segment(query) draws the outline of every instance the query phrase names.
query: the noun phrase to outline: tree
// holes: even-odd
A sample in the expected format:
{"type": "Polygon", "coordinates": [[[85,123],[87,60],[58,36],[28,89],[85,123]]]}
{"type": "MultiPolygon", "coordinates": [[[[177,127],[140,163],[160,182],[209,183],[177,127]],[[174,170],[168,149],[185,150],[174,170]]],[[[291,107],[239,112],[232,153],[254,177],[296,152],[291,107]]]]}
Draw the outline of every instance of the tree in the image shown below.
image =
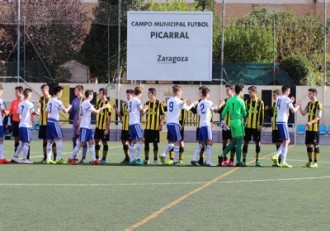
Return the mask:
{"type": "MultiPolygon", "coordinates": [[[[81,47],[83,39],[86,34],[86,13],[80,0],[73,0],[69,1],[63,0],[21,0],[21,31],[23,34],[23,24],[25,20],[26,42],[26,60],[39,60],[37,51],[46,63],[54,69],[59,65],[72,58],[74,58],[81,47]]],[[[3,34],[0,38],[0,48],[3,52],[0,55],[0,59],[7,60],[15,60],[16,54],[15,43],[16,45],[17,28],[16,24],[17,18],[17,1],[4,0],[0,0],[1,9],[0,10],[0,30],[3,34]]]]}

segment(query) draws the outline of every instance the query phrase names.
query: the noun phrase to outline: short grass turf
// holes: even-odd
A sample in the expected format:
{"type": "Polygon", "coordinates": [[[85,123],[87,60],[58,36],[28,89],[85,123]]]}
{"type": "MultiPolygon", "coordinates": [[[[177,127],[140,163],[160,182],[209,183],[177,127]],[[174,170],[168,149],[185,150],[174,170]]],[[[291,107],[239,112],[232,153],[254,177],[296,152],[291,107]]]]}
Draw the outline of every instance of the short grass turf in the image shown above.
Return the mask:
{"type": "MultiPolygon", "coordinates": [[[[292,169],[282,169],[271,167],[270,153],[274,151],[274,145],[262,145],[263,168],[254,168],[254,144],[249,149],[249,168],[217,167],[213,168],[199,167],[167,167],[150,165],[146,167],[138,167],[122,166],[118,164],[123,158],[121,143],[111,143],[108,158],[110,164],[105,166],[80,165],[76,166],[64,165],[60,166],[35,164],[31,165],[0,165],[0,230],[124,230],[155,213],[154,219],[147,219],[145,223],[137,226],[136,230],[329,230],[330,186],[330,159],[329,154],[330,146],[321,146],[321,159],[318,170],[300,167],[306,162],[306,150],[303,145],[293,146],[289,149],[288,162],[294,166],[292,169]],[[156,212],[174,201],[178,202],[160,212],[156,212]],[[221,179],[204,186],[217,177],[221,179]],[[202,191],[193,191],[201,187],[202,191]]],[[[40,141],[33,141],[31,145],[31,159],[39,163],[42,158],[42,145],[40,141]]],[[[185,144],[185,162],[189,163],[197,144],[185,144]]],[[[13,142],[5,141],[6,158],[11,158],[13,151],[13,142]]],[[[72,148],[71,142],[65,142],[63,156],[66,160],[72,148]]],[[[215,144],[213,150],[213,162],[217,163],[217,156],[221,149],[221,144],[215,144]]],[[[161,151],[166,144],[160,144],[161,151]]]]}

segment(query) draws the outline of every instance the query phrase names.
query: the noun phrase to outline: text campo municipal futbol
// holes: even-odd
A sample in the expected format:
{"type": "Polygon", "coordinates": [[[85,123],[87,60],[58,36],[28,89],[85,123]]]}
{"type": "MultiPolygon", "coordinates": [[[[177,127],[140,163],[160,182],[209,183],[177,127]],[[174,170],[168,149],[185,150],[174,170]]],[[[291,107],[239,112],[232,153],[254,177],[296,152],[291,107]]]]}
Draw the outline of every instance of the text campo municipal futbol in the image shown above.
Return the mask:
{"type": "MultiPolygon", "coordinates": [[[[130,26],[137,27],[188,27],[209,27],[208,22],[161,22],[141,21],[132,21],[130,26]]],[[[188,39],[190,38],[188,32],[184,31],[179,32],[177,31],[151,31],[150,34],[150,38],[155,39],[188,39]]]]}
{"type": "Polygon", "coordinates": [[[184,56],[167,56],[157,55],[157,61],[160,63],[170,63],[175,64],[179,62],[187,62],[189,61],[188,57],[184,56]]]}

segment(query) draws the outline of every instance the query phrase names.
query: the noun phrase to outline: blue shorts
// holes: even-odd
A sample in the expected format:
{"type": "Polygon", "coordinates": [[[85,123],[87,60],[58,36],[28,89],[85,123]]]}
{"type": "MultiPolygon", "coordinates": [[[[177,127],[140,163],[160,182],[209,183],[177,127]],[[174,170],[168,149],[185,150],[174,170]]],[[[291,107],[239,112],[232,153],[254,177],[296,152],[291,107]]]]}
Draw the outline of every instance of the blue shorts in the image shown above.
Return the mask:
{"type": "Polygon", "coordinates": [[[31,140],[31,128],[23,127],[19,127],[19,140],[23,142],[30,142],[31,140]]]}
{"type": "Polygon", "coordinates": [[[278,131],[282,140],[288,140],[290,137],[289,132],[288,123],[282,122],[284,123],[280,122],[277,122],[278,131]]]}
{"type": "MultiPolygon", "coordinates": [[[[0,126],[0,138],[4,138],[4,130],[3,126],[0,126]]],[[[0,113],[1,113],[1,112],[0,111],[0,113]]]]}
{"type": "Polygon", "coordinates": [[[212,140],[212,132],[211,127],[207,126],[203,126],[205,127],[200,127],[199,131],[199,135],[198,137],[199,141],[205,141],[212,140]]]}
{"type": "Polygon", "coordinates": [[[63,132],[58,122],[58,121],[52,119],[48,119],[47,124],[47,129],[46,138],[49,140],[55,140],[62,139],[63,137],[63,132]]]}
{"type": "Polygon", "coordinates": [[[181,129],[181,128],[179,124],[169,123],[171,124],[167,124],[168,136],[170,142],[177,142],[182,141],[181,132],[180,133],[181,129]]]}
{"type": "Polygon", "coordinates": [[[144,137],[143,134],[140,124],[134,124],[129,126],[129,132],[131,141],[134,141],[139,140],[144,137]]]}
{"type": "Polygon", "coordinates": [[[80,130],[79,141],[85,143],[89,141],[95,140],[94,139],[93,133],[92,129],[82,128],[80,128],[80,130]]]}

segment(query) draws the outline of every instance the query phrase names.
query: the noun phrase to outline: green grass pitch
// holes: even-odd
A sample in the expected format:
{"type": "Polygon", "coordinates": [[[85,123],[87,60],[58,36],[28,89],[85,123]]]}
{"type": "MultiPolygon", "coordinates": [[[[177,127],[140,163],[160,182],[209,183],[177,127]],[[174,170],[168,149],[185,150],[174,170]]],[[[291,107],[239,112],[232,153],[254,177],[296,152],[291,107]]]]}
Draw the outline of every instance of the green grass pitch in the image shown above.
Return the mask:
{"type": "MultiPolygon", "coordinates": [[[[74,165],[51,166],[38,164],[30,165],[0,165],[0,230],[80,230],[124,230],[136,224],[136,230],[267,230],[329,230],[330,192],[330,165],[329,146],[321,146],[321,159],[318,169],[301,168],[306,161],[306,150],[303,145],[293,146],[289,149],[288,162],[294,166],[292,169],[282,169],[271,167],[270,153],[274,151],[274,145],[262,145],[262,168],[253,167],[254,145],[249,146],[249,167],[241,168],[217,167],[213,168],[199,167],[170,167],[150,165],[145,167],[122,166],[118,164],[123,158],[121,143],[111,143],[108,158],[111,164],[106,166],[74,165]]],[[[39,163],[42,158],[41,141],[33,141],[31,147],[31,159],[39,163]]],[[[196,144],[185,144],[185,163],[190,162],[196,144]]],[[[5,157],[12,158],[13,141],[5,141],[5,157]]],[[[67,158],[72,149],[71,142],[65,142],[63,158],[67,158]]],[[[213,150],[213,163],[217,162],[217,155],[221,149],[221,144],[215,144],[213,150]]],[[[166,144],[160,144],[161,151],[166,144]]]]}

